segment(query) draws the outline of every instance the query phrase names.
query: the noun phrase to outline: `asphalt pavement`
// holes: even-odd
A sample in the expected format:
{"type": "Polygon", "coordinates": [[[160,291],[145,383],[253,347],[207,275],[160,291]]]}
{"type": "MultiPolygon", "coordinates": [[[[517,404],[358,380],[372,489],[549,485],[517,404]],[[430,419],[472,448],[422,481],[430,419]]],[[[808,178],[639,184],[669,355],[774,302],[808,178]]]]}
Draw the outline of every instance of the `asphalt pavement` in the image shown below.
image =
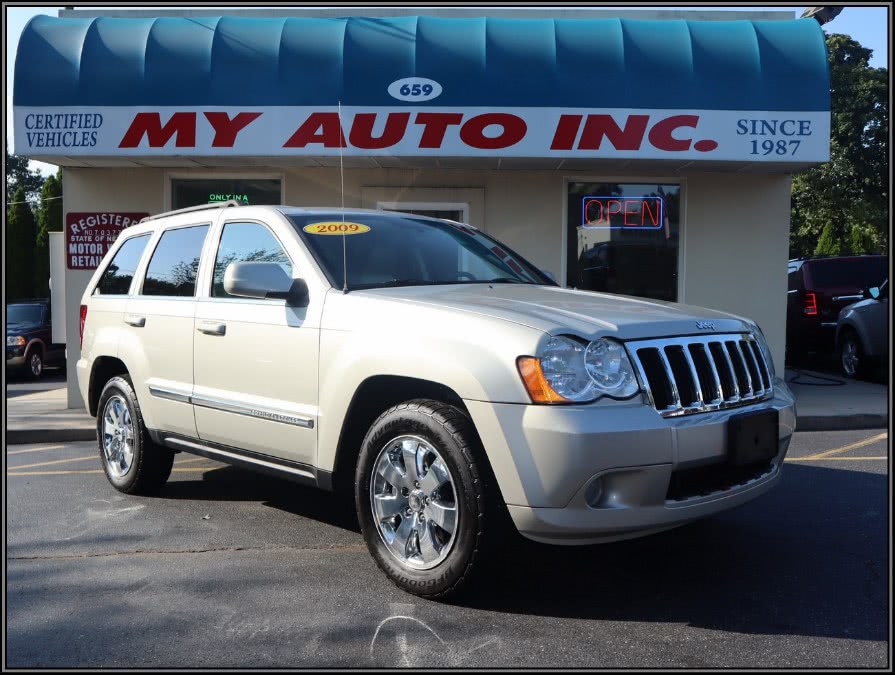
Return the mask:
{"type": "Polygon", "coordinates": [[[648,538],[599,546],[554,547],[518,542],[503,552],[502,571],[476,596],[454,604],[431,602],[401,592],[382,575],[366,551],[352,507],[329,494],[181,453],[170,481],[158,498],[128,497],[113,490],[104,477],[93,442],[7,446],[7,564],[6,667],[71,667],[486,667],[889,668],[888,439],[884,430],[796,433],[780,485],[739,509],[648,538]]]}

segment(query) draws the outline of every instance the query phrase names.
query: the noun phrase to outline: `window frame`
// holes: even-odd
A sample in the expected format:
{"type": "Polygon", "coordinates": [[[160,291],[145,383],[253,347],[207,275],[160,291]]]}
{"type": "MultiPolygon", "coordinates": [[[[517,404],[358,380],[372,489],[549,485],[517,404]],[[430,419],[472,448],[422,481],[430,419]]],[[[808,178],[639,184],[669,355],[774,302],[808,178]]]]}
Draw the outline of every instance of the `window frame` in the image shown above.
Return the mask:
{"type": "Polygon", "coordinates": [[[205,277],[197,280],[197,299],[214,302],[241,303],[261,303],[285,306],[286,300],[282,298],[217,297],[212,295],[214,279],[214,270],[221,241],[225,229],[228,224],[256,224],[266,228],[280,246],[292,266],[292,279],[301,278],[296,276],[298,268],[294,259],[290,254],[288,248],[271,224],[259,218],[228,218],[218,222],[212,236],[207,238],[206,242],[210,247],[208,255],[209,262],[205,267],[205,277]],[[201,282],[201,294],[199,286],[201,282]],[[207,241],[211,241],[210,246],[207,241]]]}
{"type": "Polygon", "coordinates": [[[132,296],[134,292],[134,285],[137,280],[141,278],[143,271],[146,253],[156,233],[155,231],[149,231],[125,237],[120,236],[116,242],[115,252],[108,260],[96,278],[96,282],[91,291],[90,297],[111,298],[123,298],[132,296]],[[109,267],[122,248],[130,241],[142,237],[147,237],[147,241],[139,259],[129,286],[126,293],[104,294],[98,292],[102,279],[109,267]]]}
{"type": "Polygon", "coordinates": [[[574,263],[568,259],[568,192],[570,183],[671,184],[677,184],[680,190],[678,247],[677,254],[677,276],[676,303],[686,304],[686,283],[687,242],[688,230],[687,224],[688,182],[687,177],[682,175],[676,176],[646,174],[621,176],[616,174],[600,175],[581,175],[567,174],[562,177],[561,188],[561,254],[560,275],[557,279],[558,285],[563,288],[569,288],[567,281],[569,265],[574,263]]]}
{"type": "Polygon", "coordinates": [[[138,288],[132,285],[130,295],[144,299],[158,299],[188,301],[198,299],[199,281],[201,274],[203,257],[209,234],[213,226],[211,221],[196,223],[184,223],[160,228],[156,231],[156,235],[152,251],[145,261],[140,275],[138,288]],[[165,233],[175,230],[195,227],[208,227],[207,231],[200,250],[199,267],[197,271],[194,290],[192,296],[158,295],[153,294],[149,295],[143,293],[146,277],[153,257],[165,233]]]}
{"type": "Polygon", "coordinates": [[[376,201],[376,210],[395,211],[409,215],[421,215],[425,217],[431,217],[424,214],[414,214],[410,213],[413,209],[431,211],[460,211],[461,215],[461,220],[455,222],[460,222],[464,224],[469,224],[469,214],[470,206],[469,202],[454,202],[418,201],[376,201]]]}

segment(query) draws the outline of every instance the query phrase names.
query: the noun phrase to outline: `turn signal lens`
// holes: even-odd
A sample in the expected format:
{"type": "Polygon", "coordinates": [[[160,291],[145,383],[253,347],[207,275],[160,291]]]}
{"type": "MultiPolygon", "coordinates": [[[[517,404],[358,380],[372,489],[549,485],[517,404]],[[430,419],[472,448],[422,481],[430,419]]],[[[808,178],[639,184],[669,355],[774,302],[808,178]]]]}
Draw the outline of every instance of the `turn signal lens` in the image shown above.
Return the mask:
{"type": "Polygon", "coordinates": [[[538,403],[564,403],[570,401],[554,390],[547,381],[544,375],[538,358],[525,356],[517,358],[517,366],[525,386],[533,402],[538,403]]]}
{"type": "Polygon", "coordinates": [[[805,305],[803,310],[806,315],[817,315],[818,311],[816,301],[816,296],[814,292],[806,292],[805,294],[804,301],[805,305]]]}

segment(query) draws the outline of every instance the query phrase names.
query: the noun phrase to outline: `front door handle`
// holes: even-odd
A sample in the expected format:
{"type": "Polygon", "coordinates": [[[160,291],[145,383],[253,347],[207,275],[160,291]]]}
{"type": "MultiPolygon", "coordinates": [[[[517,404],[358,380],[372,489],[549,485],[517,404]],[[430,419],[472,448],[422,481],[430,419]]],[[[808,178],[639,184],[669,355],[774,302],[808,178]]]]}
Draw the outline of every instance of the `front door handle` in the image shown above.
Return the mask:
{"type": "Polygon", "coordinates": [[[200,332],[211,335],[225,335],[226,329],[226,324],[222,323],[206,321],[200,321],[196,329],[200,332]]]}
{"type": "Polygon", "coordinates": [[[132,314],[125,314],[124,319],[125,323],[135,327],[144,327],[146,322],[145,316],[140,316],[132,314]]]}

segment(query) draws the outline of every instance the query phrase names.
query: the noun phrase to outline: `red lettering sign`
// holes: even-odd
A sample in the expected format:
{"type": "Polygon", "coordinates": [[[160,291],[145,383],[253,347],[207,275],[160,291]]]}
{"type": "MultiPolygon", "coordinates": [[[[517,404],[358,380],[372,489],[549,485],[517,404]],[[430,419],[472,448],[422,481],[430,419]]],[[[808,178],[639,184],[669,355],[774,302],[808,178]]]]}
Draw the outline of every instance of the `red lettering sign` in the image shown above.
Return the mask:
{"type": "Polygon", "coordinates": [[[406,131],[410,117],[410,113],[389,113],[386,118],[385,128],[379,137],[373,137],[373,129],[377,115],[373,113],[363,113],[355,116],[349,135],[349,141],[352,146],[365,149],[379,149],[393,146],[400,142],[406,131]]]}
{"type": "Polygon", "coordinates": [[[257,112],[244,112],[238,113],[232,120],[226,112],[205,112],[204,114],[216,132],[212,143],[212,147],[233,147],[238,133],[263,113],[257,112]]]}
{"type": "Polygon", "coordinates": [[[338,112],[329,112],[327,113],[312,113],[287,141],[283,147],[293,147],[302,148],[310,144],[321,144],[325,147],[347,147],[341,126],[338,112]]]}
{"type": "Polygon", "coordinates": [[[196,147],[196,112],[179,112],[173,114],[166,124],[162,126],[160,113],[138,113],[119,144],[120,148],[137,148],[145,134],[148,139],[149,147],[164,147],[172,137],[176,136],[175,147],[196,147]]]}
{"type": "Polygon", "coordinates": [[[89,212],[71,212],[66,214],[66,233],[65,240],[67,264],[68,269],[89,270],[98,268],[100,262],[123,229],[137,223],[150,214],[146,213],[89,212]]]}

